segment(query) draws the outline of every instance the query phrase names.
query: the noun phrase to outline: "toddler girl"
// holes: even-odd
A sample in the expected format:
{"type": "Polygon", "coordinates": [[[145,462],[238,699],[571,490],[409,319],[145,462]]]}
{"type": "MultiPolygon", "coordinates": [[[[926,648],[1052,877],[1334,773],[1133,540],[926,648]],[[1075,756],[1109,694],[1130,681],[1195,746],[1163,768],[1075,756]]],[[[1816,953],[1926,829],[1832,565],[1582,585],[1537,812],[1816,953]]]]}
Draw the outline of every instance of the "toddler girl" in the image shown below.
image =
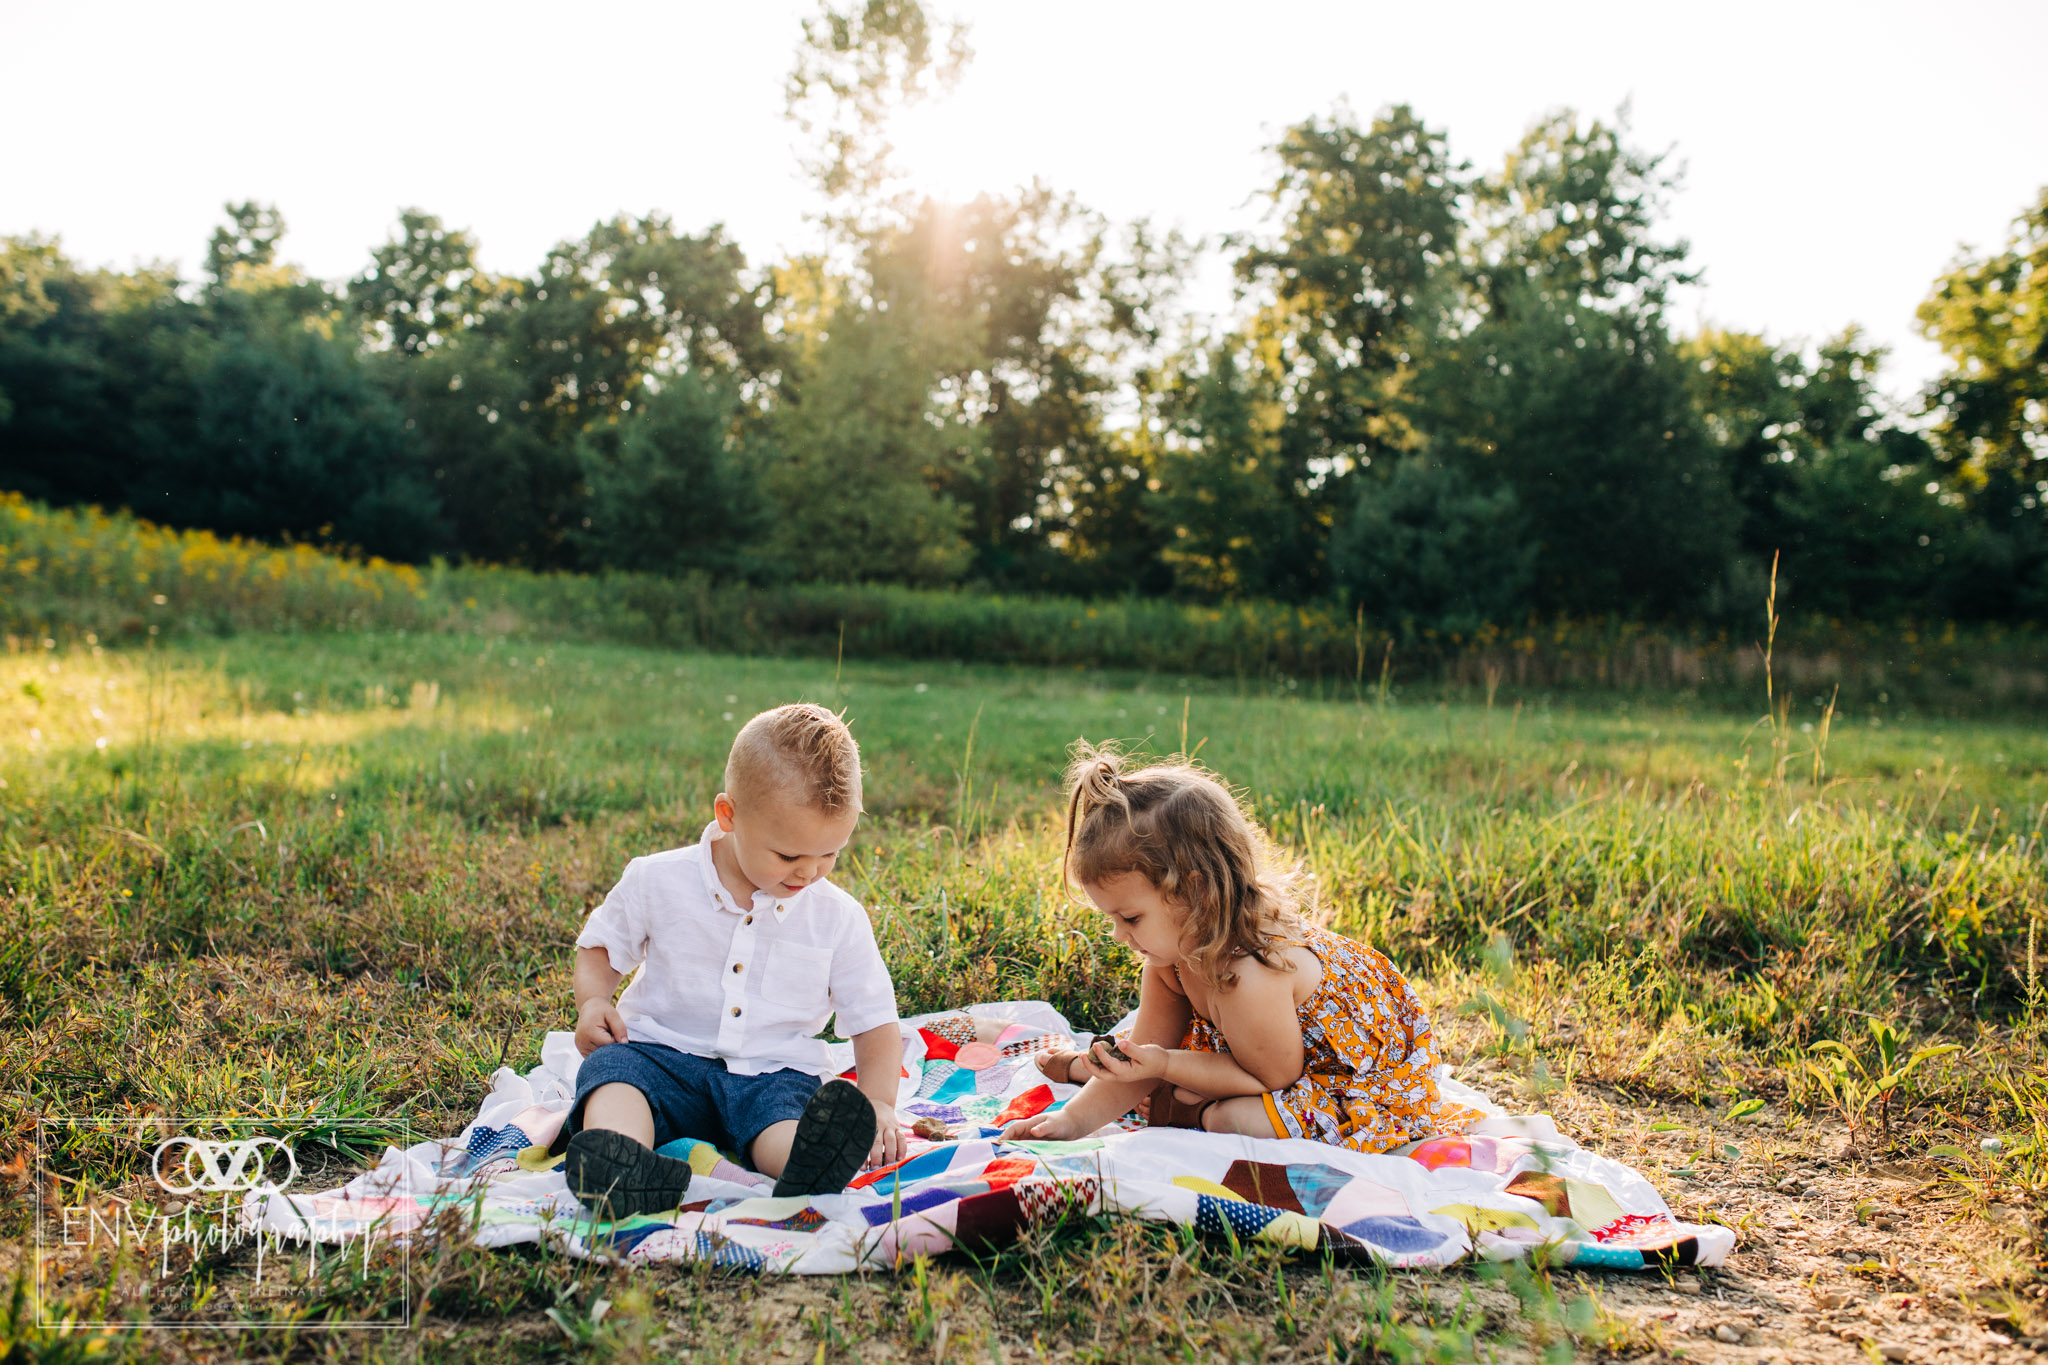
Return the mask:
{"type": "Polygon", "coordinates": [[[1215,777],[1187,763],[1162,764],[1128,772],[1116,751],[1084,749],[1068,773],[1071,790],[1064,871],[1111,921],[1112,935],[1144,958],[1138,1017],[1118,1056],[1100,1039],[1086,1053],[1052,1052],[1039,1063],[1055,1080],[1086,1084],[1061,1110],[1009,1125],[1005,1138],[1073,1140],[1142,1104],[1151,1123],[1262,1137],[1301,1137],[1371,1153],[1469,1126],[1479,1115],[1442,1099],[1433,1073],[1437,1062],[1428,1016],[1408,983],[1382,953],[1302,919],[1295,876],[1276,864],[1265,838],[1215,777]]]}

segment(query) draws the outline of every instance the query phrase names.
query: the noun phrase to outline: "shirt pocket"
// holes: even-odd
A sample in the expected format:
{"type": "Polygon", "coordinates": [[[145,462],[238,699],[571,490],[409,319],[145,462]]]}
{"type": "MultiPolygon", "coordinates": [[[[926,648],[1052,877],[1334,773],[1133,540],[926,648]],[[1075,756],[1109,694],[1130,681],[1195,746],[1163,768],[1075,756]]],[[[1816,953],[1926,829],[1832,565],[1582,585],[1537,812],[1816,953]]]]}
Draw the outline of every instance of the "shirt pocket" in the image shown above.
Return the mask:
{"type": "Polygon", "coordinates": [[[803,1013],[807,1016],[828,1012],[832,955],[831,950],[778,941],[769,947],[765,970],[759,982],[760,993],[768,1001],[803,1013]]]}

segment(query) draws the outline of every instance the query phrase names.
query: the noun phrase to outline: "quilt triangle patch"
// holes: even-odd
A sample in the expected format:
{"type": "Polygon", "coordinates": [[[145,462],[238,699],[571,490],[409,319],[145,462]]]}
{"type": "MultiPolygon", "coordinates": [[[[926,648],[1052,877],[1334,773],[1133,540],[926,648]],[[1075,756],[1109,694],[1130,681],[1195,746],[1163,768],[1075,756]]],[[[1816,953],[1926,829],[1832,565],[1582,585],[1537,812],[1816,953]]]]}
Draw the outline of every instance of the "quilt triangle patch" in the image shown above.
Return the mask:
{"type": "Polygon", "coordinates": [[[1240,1160],[1233,1161],[1221,1182],[1224,1187],[1248,1202],[1297,1213],[1305,1211],[1291,1181],[1289,1167],[1280,1164],[1240,1160]]]}
{"type": "Polygon", "coordinates": [[[1249,1240],[1257,1236],[1271,1222],[1282,1215],[1282,1211],[1248,1203],[1235,1197],[1220,1198],[1201,1193],[1197,1198],[1196,1226],[1199,1230],[1213,1234],[1222,1234],[1227,1228],[1242,1240],[1249,1240]]]}
{"type": "Polygon", "coordinates": [[[1319,1218],[1337,1193],[1357,1178],[1354,1174],[1329,1165],[1316,1163],[1286,1166],[1287,1177],[1296,1197],[1298,1209],[1311,1217],[1319,1218]]]}

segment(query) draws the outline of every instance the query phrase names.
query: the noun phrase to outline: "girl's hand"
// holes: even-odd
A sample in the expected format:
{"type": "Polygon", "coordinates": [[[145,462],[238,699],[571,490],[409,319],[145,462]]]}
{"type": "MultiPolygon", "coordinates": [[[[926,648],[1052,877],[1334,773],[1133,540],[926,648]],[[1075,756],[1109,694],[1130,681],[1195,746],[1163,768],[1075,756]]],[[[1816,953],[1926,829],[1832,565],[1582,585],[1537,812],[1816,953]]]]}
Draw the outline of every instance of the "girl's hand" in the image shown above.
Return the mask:
{"type": "Polygon", "coordinates": [[[1109,1053],[1105,1041],[1097,1039],[1083,1057],[1077,1069],[1086,1071],[1088,1076],[1118,1082],[1133,1082],[1150,1079],[1155,1080],[1165,1077],[1170,1051],[1154,1044],[1135,1044],[1125,1041],[1121,1047],[1130,1060],[1120,1061],[1109,1053]]]}
{"type": "Polygon", "coordinates": [[[1067,1118],[1066,1109],[1015,1121],[1005,1127],[999,1136],[998,1141],[1073,1141],[1085,1135],[1075,1130],[1067,1118]]]}
{"type": "Polygon", "coordinates": [[[586,1000],[580,1010],[575,1031],[575,1042],[581,1054],[587,1056],[598,1047],[612,1043],[629,1041],[626,1024],[611,1000],[595,996],[586,1000]]]}

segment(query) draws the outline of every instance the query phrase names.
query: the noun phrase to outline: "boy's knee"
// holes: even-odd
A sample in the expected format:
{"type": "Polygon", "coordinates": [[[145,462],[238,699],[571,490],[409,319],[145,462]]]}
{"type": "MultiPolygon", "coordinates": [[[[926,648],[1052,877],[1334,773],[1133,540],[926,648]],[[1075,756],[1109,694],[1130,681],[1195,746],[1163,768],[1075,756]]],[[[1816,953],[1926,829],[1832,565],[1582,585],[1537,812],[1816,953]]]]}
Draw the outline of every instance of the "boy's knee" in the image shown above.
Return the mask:
{"type": "Polygon", "coordinates": [[[608,1081],[591,1088],[584,1103],[629,1103],[636,1100],[643,1105],[651,1105],[651,1098],[642,1087],[629,1081],[608,1081]]]}

